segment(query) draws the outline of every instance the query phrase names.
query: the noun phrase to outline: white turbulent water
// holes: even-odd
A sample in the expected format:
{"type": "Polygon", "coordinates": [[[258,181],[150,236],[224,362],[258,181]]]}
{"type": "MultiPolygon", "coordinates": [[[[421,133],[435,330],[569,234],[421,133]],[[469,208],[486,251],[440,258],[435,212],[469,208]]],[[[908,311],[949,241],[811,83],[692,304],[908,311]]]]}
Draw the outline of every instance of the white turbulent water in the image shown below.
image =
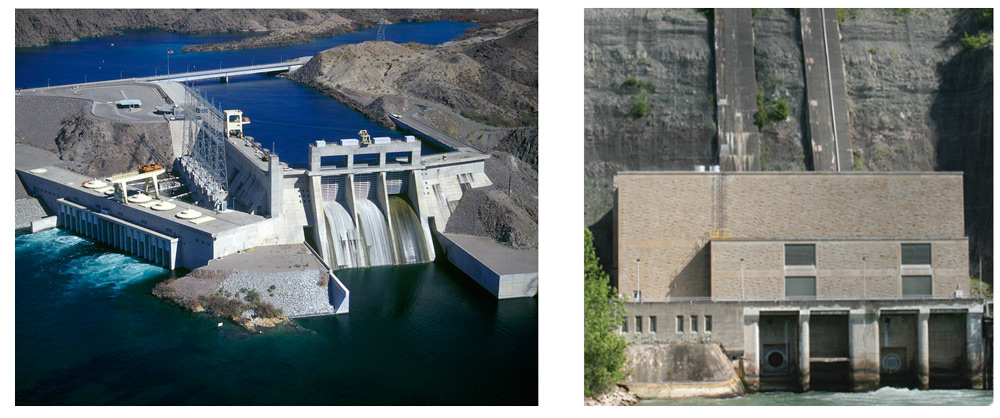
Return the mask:
{"type": "Polygon", "coordinates": [[[81,257],[69,261],[60,273],[71,277],[69,288],[108,287],[119,290],[132,283],[162,274],[167,271],[159,266],[149,264],[132,257],[117,253],[104,253],[81,257]]]}
{"type": "Polygon", "coordinates": [[[111,252],[95,254],[92,241],[58,229],[53,229],[45,231],[16,237],[16,252],[29,252],[37,257],[36,261],[42,263],[52,262],[65,263],[59,273],[69,277],[66,287],[66,292],[71,293],[88,288],[104,287],[117,291],[130,284],[163,274],[166,270],[160,267],[120,253],[111,252]]]}
{"type": "Polygon", "coordinates": [[[365,262],[361,249],[363,246],[354,225],[353,218],[342,204],[336,201],[323,201],[327,227],[327,237],[330,248],[330,256],[335,268],[348,268],[363,267],[365,262]]]}
{"type": "Polygon", "coordinates": [[[758,393],[738,398],[723,399],[650,400],[639,403],[645,406],[667,405],[674,406],[715,405],[724,406],[786,406],[790,405],[805,406],[910,406],[914,405],[927,406],[958,406],[991,405],[993,400],[993,390],[932,390],[924,391],[912,389],[884,387],[875,391],[858,393],[850,392],[807,392],[803,393],[777,392],[758,393]]]}
{"type": "Polygon", "coordinates": [[[426,242],[423,229],[419,219],[411,206],[404,198],[394,195],[389,195],[388,200],[392,222],[394,229],[397,247],[398,264],[412,264],[429,262],[429,253],[426,247],[426,242]]]}
{"type": "Polygon", "coordinates": [[[382,266],[394,264],[386,219],[375,203],[366,199],[356,199],[355,206],[359,219],[359,224],[367,251],[368,259],[368,266],[382,266]]]}

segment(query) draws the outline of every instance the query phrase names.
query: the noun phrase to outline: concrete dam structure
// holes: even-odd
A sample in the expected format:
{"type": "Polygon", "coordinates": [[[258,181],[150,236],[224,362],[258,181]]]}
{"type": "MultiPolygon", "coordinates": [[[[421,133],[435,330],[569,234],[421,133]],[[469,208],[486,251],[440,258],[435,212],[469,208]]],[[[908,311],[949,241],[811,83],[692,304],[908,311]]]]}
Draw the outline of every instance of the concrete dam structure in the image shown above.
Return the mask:
{"type": "Polygon", "coordinates": [[[415,170],[420,170],[420,143],[411,135],[400,141],[393,141],[387,137],[364,140],[369,143],[362,145],[358,139],[342,139],[336,145],[320,141],[310,145],[309,185],[313,198],[312,207],[315,217],[314,240],[329,265],[339,268],[350,268],[422,263],[435,259],[428,218],[419,216],[411,202],[418,202],[415,170]]]}
{"type": "MultiPolygon", "coordinates": [[[[492,185],[484,170],[484,160],[490,156],[472,148],[448,148],[441,155],[421,156],[421,142],[413,136],[397,139],[368,137],[364,130],[355,138],[310,143],[310,163],[303,167],[291,167],[242,130],[251,121],[238,110],[220,110],[183,85],[173,82],[126,82],[104,82],[87,91],[116,91],[125,88],[145,94],[157,108],[156,114],[140,109],[149,122],[167,121],[173,141],[175,179],[161,170],[155,174],[172,185],[162,194],[148,195],[134,179],[125,179],[118,188],[114,175],[106,179],[83,176],[28,152],[19,152],[15,168],[27,191],[58,217],[57,225],[171,269],[196,269],[216,260],[262,246],[308,244],[330,272],[331,303],[342,314],[349,305],[349,292],[331,272],[341,269],[433,262],[436,258],[433,232],[441,233],[466,190],[492,185]],[[105,187],[89,187],[106,181],[105,187]],[[160,115],[160,108],[173,110],[160,115]]],[[[494,268],[477,260],[474,254],[454,252],[448,260],[458,259],[465,272],[482,284],[481,274],[490,275],[494,268]]],[[[499,298],[534,296],[535,289],[501,292],[499,287],[483,286],[499,298]]],[[[48,95],[75,94],[76,90],[53,88],[37,93],[48,95]]]]}
{"type": "Polygon", "coordinates": [[[831,390],[864,391],[886,386],[917,388],[983,388],[985,368],[984,299],[970,293],[968,241],[964,234],[962,173],[822,173],[628,172],[619,174],[615,232],[617,288],[627,302],[628,317],[620,330],[635,341],[664,344],[712,343],[721,345],[749,391],[786,390],[831,390]],[[717,213],[724,213],[720,235],[717,213]]]}

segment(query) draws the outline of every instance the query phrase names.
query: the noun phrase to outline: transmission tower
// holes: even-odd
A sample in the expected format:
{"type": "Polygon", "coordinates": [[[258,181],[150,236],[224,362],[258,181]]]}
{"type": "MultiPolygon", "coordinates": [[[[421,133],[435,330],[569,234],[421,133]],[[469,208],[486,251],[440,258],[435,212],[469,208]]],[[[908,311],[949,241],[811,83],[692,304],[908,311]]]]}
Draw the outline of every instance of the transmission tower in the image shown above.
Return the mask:
{"type": "Polygon", "coordinates": [[[377,30],[376,41],[385,41],[385,26],[387,22],[384,18],[380,17],[377,26],[377,30]]]}
{"type": "Polygon", "coordinates": [[[224,128],[224,117],[222,113],[198,94],[185,86],[184,123],[184,158],[193,160],[189,176],[198,186],[198,190],[204,190],[204,198],[200,203],[209,208],[217,210],[224,208],[228,192],[224,128]]]}

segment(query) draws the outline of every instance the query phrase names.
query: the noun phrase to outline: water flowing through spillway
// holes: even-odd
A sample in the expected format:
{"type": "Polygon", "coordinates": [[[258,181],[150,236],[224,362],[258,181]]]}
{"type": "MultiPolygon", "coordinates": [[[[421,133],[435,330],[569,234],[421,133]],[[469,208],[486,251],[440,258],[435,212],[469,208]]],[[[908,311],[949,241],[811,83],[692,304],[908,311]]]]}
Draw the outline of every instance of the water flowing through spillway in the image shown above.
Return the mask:
{"type": "Polygon", "coordinates": [[[323,204],[326,221],[330,256],[334,268],[346,268],[363,267],[365,262],[361,248],[363,248],[358,232],[355,228],[353,218],[342,204],[336,201],[324,201],[323,204]]]}
{"type": "Polygon", "coordinates": [[[381,211],[374,202],[366,199],[357,199],[355,202],[355,207],[359,221],[359,226],[367,249],[368,261],[368,266],[381,266],[394,264],[390,243],[388,228],[386,220],[381,211]]]}
{"type": "Polygon", "coordinates": [[[389,195],[388,200],[391,218],[395,234],[397,260],[398,264],[416,264],[430,261],[423,229],[419,218],[410,204],[402,197],[398,195],[389,195]]]}

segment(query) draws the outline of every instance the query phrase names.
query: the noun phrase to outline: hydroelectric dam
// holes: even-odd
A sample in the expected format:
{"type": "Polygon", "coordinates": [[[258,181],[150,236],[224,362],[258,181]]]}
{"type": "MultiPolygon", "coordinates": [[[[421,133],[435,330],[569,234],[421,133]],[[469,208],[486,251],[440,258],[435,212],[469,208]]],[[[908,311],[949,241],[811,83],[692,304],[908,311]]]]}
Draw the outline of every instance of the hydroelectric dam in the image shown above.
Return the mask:
{"type": "MultiPolygon", "coordinates": [[[[169,128],[174,160],[149,162],[166,165],[151,173],[147,169],[94,178],[71,170],[52,154],[24,145],[16,145],[16,172],[26,191],[41,202],[51,216],[47,222],[170,269],[189,269],[226,265],[227,259],[265,247],[296,246],[322,264],[330,307],[303,313],[299,316],[347,313],[351,292],[336,278],[335,270],[433,262],[436,258],[435,237],[446,258],[498,298],[531,297],[537,293],[537,270],[510,272],[484,261],[483,246],[461,244],[466,237],[447,237],[443,230],[466,190],[492,185],[483,168],[488,155],[472,148],[449,148],[432,156],[421,156],[421,141],[412,135],[401,138],[371,137],[361,130],[358,137],[316,141],[309,145],[309,164],[293,168],[243,130],[251,121],[238,110],[220,110],[186,86],[172,81],[125,80],[19,91],[18,95],[81,98],[91,101],[93,116],[136,124],[165,122],[169,128]]],[[[269,257],[270,251],[259,251],[260,257],[269,257]]]]}

